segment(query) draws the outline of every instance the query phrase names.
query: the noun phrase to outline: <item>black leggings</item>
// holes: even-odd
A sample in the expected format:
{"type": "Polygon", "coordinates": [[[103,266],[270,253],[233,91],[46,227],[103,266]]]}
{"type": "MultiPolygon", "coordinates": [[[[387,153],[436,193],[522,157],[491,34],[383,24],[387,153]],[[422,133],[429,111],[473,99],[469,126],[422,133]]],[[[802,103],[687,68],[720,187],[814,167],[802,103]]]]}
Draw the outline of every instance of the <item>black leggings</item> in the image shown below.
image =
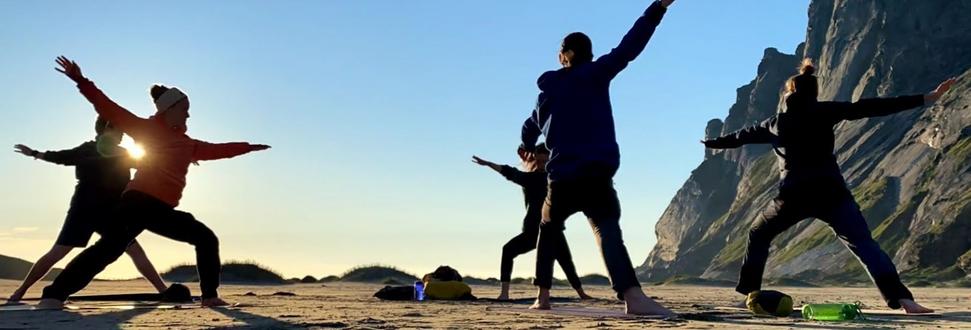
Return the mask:
{"type": "Polygon", "coordinates": [[[52,284],[44,289],[43,298],[51,298],[63,301],[73,294],[81,290],[99,273],[123,254],[131,242],[144,230],[178,241],[188,243],[195,246],[198,272],[202,291],[202,298],[213,298],[218,296],[219,275],[221,268],[217,236],[206,226],[197,220],[189,213],[179,211],[153,197],[137,191],[129,191],[124,194],[120,203],[113,216],[115,227],[108,231],[93,245],[82,252],[69,263],[52,284]]]}
{"type": "Polygon", "coordinates": [[[809,217],[815,217],[827,223],[834,233],[865,267],[869,275],[880,291],[888,306],[895,309],[900,308],[899,299],[913,299],[912,294],[901,281],[892,260],[872,237],[865,220],[857,204],[848,190],[842,184],[834,187],[813,187],[796,190],[784,189],[780,194],[758,218],[750,231],[747,252],[741,268],[737,292],[745,294],[761,289],[762,279],[772,240],[795,224],[809,217]]]}
{"type": "MultiPolygon", "coordinates": [[[[513,260],[518,256],[529,252],[537,248],[536,247],[539,233],[535,231],[531,232],[527,231],[519,234],[510,240],[504,245],[502,250],[501,273],[500,278],[502,282],[510,282],[513,268],[513,260]]],[[[566,275],[571,287],[579,290],[582,286],[581,282],[572,259],[569,247],[564,239],[562,246],[556,248],[557,254],[555,258],[566,275]]]]}
{"type": "Polygon", "coordinates": [[[610,177],[596,177],[565,181],[554,181],[549,184],[549,191],[543,209],[543,221],[537,246],[536,277],[534,284],[542,288],[550,288],[552,283],[553,263],[561,248],[566,245],[566,239],[563,232],[566,219],[574,213],[583,212],[587,217],[598,243],[614,290],[619,298],[623,300],[622,293],[628,289],[640,286],[627,250],[624,244],[619,224],[620,214],[620,205],[610,177]]]}

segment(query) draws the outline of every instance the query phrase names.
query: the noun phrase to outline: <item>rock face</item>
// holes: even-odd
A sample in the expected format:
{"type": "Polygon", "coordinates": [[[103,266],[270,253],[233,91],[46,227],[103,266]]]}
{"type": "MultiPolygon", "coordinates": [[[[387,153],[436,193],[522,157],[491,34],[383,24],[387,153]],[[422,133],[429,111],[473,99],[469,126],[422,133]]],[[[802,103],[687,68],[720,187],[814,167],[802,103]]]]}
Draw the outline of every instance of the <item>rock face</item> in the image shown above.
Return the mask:
{"type": "MultiPolygon", "coordinates": [[[[971,15],[971,2],[956,0],[814,0],[810,5],[806,42],[798,47],[794,56],[768,49],[751,84],[738,88],[738,98],[724,121],[712,120],[706,127],[705,136],[729,133],[773,115],[778,107],[784,81],[794,73],[800,59],[807,56],[817,62],[821,100],[853,101],[863,98],[926,93],[948,77],[959,76],[959,81],[944,98],[932,106],[884,117],[845,122],[837,127],[837,155],[845,176],[878,242],[892,257],[906,279],[955,280],[971,274],[971,132],[971,25],[965,22],[971,15]]],[[[710,152],[673,199],[655,227],[658,243],[638,272],[643,281],[662,281],[675,276],[735,280],[744,253],[750,224],[775,195],[778,172],[775,156],[767,146],[756,145],[728,151],[710,152]]],[[[822,222],[804,221],[775,240],[765,277],[839,283],[869,281],[858,262],[822,222]]]]}

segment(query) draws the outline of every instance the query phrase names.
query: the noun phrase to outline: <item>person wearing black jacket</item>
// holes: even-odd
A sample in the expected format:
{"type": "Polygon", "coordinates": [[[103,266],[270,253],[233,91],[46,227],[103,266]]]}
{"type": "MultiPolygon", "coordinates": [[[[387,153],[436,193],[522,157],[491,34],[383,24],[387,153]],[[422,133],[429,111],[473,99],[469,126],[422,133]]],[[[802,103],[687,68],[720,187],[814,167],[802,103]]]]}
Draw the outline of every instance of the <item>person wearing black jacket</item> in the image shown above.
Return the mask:
{"type": "MultiPolygon", "coordinates": [[[[31,286],[47,274],[53,266],[75,248],[86,247],[93,233],[101,235],[105,232],[119,226],[111,222],[110,213],[118,203],[130,179],[130,171],[134,166],[136,161],[119,144],[122,138],[122,133],[113,127],[105,120],[99,117],[95,124],[96,140],[85,142],[75,148],[66,150],[41,152],[20,144],[14,147],[16,152],[41,160],[56,164],[75,167],[75,174],[77,182],[68,213],[54,246],[32,266],[20,287],[7,300],[15,303],[20,300],[31,286]]],[[[131,244],[126,251],[135,264],[139,272],[162,294],[166,289],[166,285],[137,241],[131,244]]]]}
{"type": "Polygon", "coordinates": [[[529,152],[542,134],[551,154],[547,167],[549,175],[549,191],[543,211],[543,221],[537,246],[536,273],[537,298],[531,309],[550,309],[550,290],[557,247],[565,240],[563,232],[565,220],[575,213],[582,212],[587,216],[597,238],[612,286],[618,297],[625,301],[627,314],[670,316],[674,314],[648,297],[641,288],[628,252],[624,244],[620,227],[620,204],[613,186],[613,177],[620,165],[620,155],[616,137],[609,91],[612,80],[643,52],[673,0],[659,0],[653,2],[636,21],[617,47],[601,57],[594,59],[591,40],[583,33],[572,33],[564,38],[559,54],[561,69],[544,73],[537,81],[540,91],[535,109],[522,125],[521,133],[522,145],[529,152]]]}
{"type": "Polygon", "coordinates": [[[874,240],[863,216],[842,175],[834,152],[834,126],[843,121],[888,115],[933,103],[949,89],[955,80],[946,81],[930,94],[885,98],[866,99],[855,102],[817,102],[818,84],[813,65],[807,59],[797,76],[792,77],[787,84],[787,94],[783,111],[755,126],[745,128],[718,138],[702,141],[707,148],[718,149],[737,148],[747,144],[771,144],[779,159],[781,180],[777,196],[755,221],[749,234],[747,252],[742,265],[736,291],[745,295],[761,289],[762,278],[771,242],[775,237],[802,220],[812,217],[824,221],[862,263],[889,306],[894,309],[904,308],[908,313],[928,313],[933,311],[916,303],[912,294],[902,283],[891,259],[874,240]]]}
{"type": "MultiPolygon", "coordinates": [[[[545,144],[541,143],[535,149],[534,157],[530,160],[526,160],[525,150],[519,147],[518,152],[526,171],[521,171],[511,166],[498,164],[473,156],[473,160],[476,164],[488,167],[499,173],[508,180],[522,187],[527,211],[523,221],[521,233],[508,241],[503,247],[502,251],[500,276],[501,290],[498,300],[508,300],[514,257],[530,252],[536,248],[541,220],[541,210],[546,198],[548,178],[544,168],[549,156],[545,144]]],[[[593,299],[584,291],[572,259],[569,247],[564,239],[563,245],[556,249],[558,253],[555,258],[563,270],[572,288],[576,290],[581,299],[593,299]]]]}

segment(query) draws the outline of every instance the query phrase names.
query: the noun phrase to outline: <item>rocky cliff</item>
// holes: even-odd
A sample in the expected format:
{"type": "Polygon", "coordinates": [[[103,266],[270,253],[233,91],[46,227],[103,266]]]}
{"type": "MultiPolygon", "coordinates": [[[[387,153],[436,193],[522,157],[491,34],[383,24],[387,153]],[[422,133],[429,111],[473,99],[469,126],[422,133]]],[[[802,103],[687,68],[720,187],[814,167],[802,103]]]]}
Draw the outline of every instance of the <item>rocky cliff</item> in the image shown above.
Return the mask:
{"type": "MultiPolygon", "coordinates": [[[[924,108],[885,117],[846,122],[837,127],[837,155],[844,173],[879,243],[894,259],[906,280],[957,281],[971,273],[971,86],[971,25],[965,22],[971,15],[971,2],[958,0],[813,0],[809,7],[809,25],[806,39],[791,56],[768,48],[758,69],[756,78],[749,84],[738,89],[738,98],[725,120],[711,120],[704,131],[707,136],[726,134],[775,114],[784,80],[793,74],[801,57],[813,58],[819,69],[821,100],[853,101],[863,98],[926,93],[947,77],[958,76],[960,81],[940,102],[924,108]]],[[[660,281],[679,276],[734,280],[744,254],[750,223],[775,195],[778,172],[775,157],[766,146],[747,146],[740,149],[706,153],[706,157],[675,196],[655,227],[658,243],[638,271],[643,281],[660,281]]],[[[869,280],[856,260],[821,221],[804,221],[776,239],[766,272],[766,278],[786,278],[821,283],[865,282],[869,280]]]]}

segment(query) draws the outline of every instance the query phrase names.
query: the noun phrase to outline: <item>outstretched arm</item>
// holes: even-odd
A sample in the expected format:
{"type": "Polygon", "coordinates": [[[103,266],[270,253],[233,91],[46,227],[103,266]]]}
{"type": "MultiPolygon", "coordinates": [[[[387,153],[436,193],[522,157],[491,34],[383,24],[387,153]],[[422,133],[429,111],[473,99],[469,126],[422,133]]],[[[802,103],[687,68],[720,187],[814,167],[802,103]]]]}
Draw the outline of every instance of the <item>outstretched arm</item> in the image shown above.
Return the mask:
{"type": "Polygon", "coordinates": [[[90,157],[83,149],[84,145],[79,146],[71,149],[56,151],[39,152],[24,145],[19,144],[14,146],[15,151],[24,155],[56,164],[68,166],[72,166],[77,165],[81,162],[90,157]]]}
{"type": "Polygon", "coordinates": [[[952,78],[941,83],[935,90],[928,94],[924,95],[916,95],[888,98],[880,98],[864,99],[853,103],[843,102],[832,102],[823,106],[832,108],[838,120],[853,120],[872,117],[884,116],[912,109],[936,102],[939,99],[949,90],[956,80],[952,78]]]}
{"type": "Polygon", "coordinates": [[[473,156],[473,162],[479,165],[487,167],[503,175],[506,179],[518,184],[522,184],[525,180],[525,173],[517,169],[507,165],[499,165],[495,163],[485,160],[476,156],[473,156]]]}
{"type": "Polygon", "coordinates": [[[473,156],[473,163],[477,164],[478,165],[487,167],[497,172],[501,172],[502,168],[502,166],[492,162],[488,161],[477,156],[473,156]]]}
{"type": "Polygon", "coordinates": [[[56,68],[57,71],[62,73],[76,83],[80,91],[89,101],[94,107],[97,113],[113,124],[112,125],[129,134],[138,134],[139,127],[146,120],[136,116],[113,101],[109,98],[89,80],[84,77],[79,66],[75,62],[70,60],[63,56],[59,56],[56,61],[60,68],[56,68]]]}
{"type": "Polygon", "coordinates": [[[202,161],[223,159],[230,158],[251,152],[265,150],[271,147],[267,145],[255,144],[251,144],[243,142],[229,143],[221,143],[217,144],[197,140],[193,157],[193,161],[202,161]]]}
{"type": "Polygon", "coordinates": [[[661,21],[667,9],[675,0],[658,0],[653,2],[641,17],[637,20],[632,28],[624,37],[618,46],[606,54],[601,57],[595,62],[601,72],[607,79],[611,79],[624,69],[631,62],[643,52],[661,21]]]}
{"type": "Polygon", "coordinates": [[[744,128],[735,132],[713,139],[700,141],[708,148],[715,149],[726,149],[737,148],[747,144],[765,144],[772,143],[776,136],[772,132],[771,128],[775,123],[778,117],[774,116],[757,125],[744,128]]]}

